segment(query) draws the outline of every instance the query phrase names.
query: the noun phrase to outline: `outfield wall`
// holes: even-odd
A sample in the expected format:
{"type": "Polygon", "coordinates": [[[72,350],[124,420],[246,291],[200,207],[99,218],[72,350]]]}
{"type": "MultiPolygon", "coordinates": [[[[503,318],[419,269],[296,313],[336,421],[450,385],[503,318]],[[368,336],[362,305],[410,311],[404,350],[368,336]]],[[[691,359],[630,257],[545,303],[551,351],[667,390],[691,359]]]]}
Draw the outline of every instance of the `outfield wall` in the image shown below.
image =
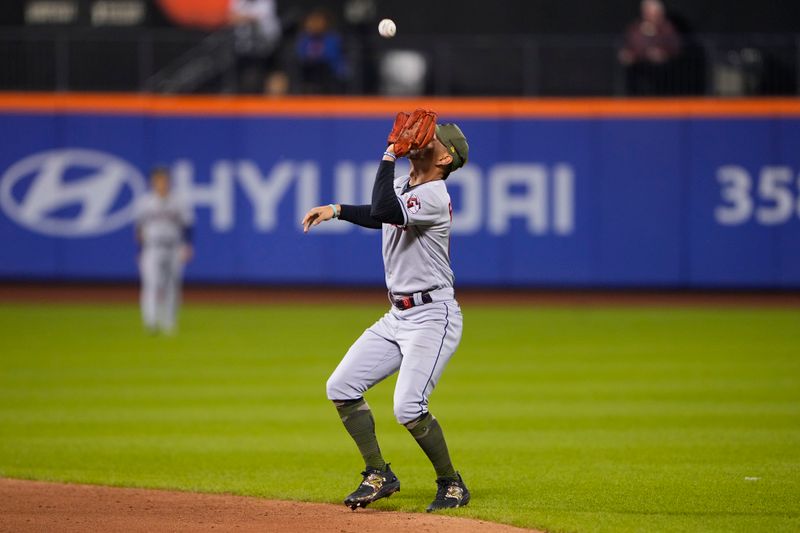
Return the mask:
{"type": "Polygon", "coordinates": [[[133,199],[144,190],[146,170],[155,163],[171,165],[178,188],[194,203],[197,217],[195,257],[186,276],[197,281],[320,284],[381,284],[382,270],[378,234],[336,221],[304,236],[299,223],[307,207],[336,200],[342,203],[366,203],[394,110],[424,105],[439,110],[442,121],[458,121],[472,145],[470,164],[449,178],[454,220],[452,256],[458,283],[464,285],[800,288],[800,100],[729,101],[499,100],[253,99],[87,95],[0,95],[0,279],[127,280],[136,277],[131,221],[133,199]]]}

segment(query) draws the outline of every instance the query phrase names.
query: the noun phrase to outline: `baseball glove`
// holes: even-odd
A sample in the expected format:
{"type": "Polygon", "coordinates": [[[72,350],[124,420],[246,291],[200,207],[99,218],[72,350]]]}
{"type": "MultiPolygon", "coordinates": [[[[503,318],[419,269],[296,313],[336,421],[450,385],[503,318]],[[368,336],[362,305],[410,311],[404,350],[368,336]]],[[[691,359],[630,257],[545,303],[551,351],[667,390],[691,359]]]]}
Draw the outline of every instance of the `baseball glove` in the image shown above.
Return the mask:
{"type": "Polygon", "coordinates": [[[392,129],[388,137],[387,142],[389,145],[397,143],[398,139],[410,116],[410,114],[405,112],[400,111],[397,115],[392,129]]]}
{"type": "Polygon", "coordinates": [[[408,154],[411,149],[419,149],[425,147],[433,138],[435,131],[437,114],[434,112],[422,109],[417,109],[407,119],[394,145],[394,152],[397,157],[402,157],[408,154]]]}

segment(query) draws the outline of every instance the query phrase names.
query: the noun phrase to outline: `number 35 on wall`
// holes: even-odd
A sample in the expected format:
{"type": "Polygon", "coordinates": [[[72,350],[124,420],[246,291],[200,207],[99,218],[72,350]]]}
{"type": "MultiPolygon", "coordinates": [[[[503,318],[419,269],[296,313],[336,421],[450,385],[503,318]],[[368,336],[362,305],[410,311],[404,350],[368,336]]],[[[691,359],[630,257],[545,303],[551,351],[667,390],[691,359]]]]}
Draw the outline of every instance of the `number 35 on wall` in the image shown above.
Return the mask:
{"type": "Polygon", "coordinates": [[[756,184],[747,170],[739,166],[729,165],[718,168],[717,180],[720,185],[720,195],[723,203],[715,208],[714,214],[717,222],[722,225],[737,225],[747,223],[753,216],[757,223],[764,225],[778,225],[788,222],[794,217],[800,217],[800,176],[796,179],[791,167],[781,166],[767,166],[762,168],[756,184]]]}

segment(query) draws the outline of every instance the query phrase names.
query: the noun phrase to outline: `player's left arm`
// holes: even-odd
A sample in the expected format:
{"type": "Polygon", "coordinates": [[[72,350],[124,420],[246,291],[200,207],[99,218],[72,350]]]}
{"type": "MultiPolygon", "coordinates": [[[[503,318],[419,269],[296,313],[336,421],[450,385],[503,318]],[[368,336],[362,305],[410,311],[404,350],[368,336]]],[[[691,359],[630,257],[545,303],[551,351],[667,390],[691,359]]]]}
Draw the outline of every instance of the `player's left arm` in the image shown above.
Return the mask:
{"type": "Polygon", "coordinates": [[[404,200],[397,195],[394,188],[395,168],[395,160],[408,154],[411,149],[418,149],[427,145],[434,138],[436,123],[436,113],[422,109],[417,109],[412,114],[398,113],[393,128],[387,140],[389,145],[385,152],[379,167],[372,193],[372,201],[370,215],[383,223],[404,226],[409,224],[409,213],[404,204],[404,200]]]}
{"type": "Polygon", "coordinates": [[[182,258],[184,262],[189,262],[193,258],[194,254],[194,249],[193,238],[194,234],[192,226],[183,226],[183,239],[182,254],[182,258]]]}
{"type": "Polygon", "coordinates": [[[139,198],[135,204],[134,209],[134,238],[136,245],[136,251],[137,261],[141,254],[144,244],[143,227],[143,199],[139,198]]]}
{"type": "Polygon", "coordinates": [[[180,214],[182,235],[182,258],[185,263],[190,261],[194,255],[194,218],[192,209],[188,202],[184,202],[181,206],[180,214]]]}

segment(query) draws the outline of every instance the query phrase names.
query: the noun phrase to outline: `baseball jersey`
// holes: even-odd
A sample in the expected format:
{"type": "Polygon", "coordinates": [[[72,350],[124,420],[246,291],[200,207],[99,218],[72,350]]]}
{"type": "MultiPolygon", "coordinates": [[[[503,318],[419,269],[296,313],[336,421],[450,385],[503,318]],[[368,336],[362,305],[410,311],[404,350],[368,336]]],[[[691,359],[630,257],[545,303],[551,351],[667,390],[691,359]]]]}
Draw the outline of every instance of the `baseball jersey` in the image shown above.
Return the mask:
{"type": "Polygon", "coordinates": [[[403,210],[404,226],[388,224],[382,226],[382,247],[387,289],[396,294],[406,294],[442,288],[453,288],[454,276],[450,265],[449,248],[451,221],[451,201],[444,180],[436,180],[409,187],[410,176],[402,176],[394,180],[394,188],[403,210]]]}
{"type": "Polygon", "coordinates": [[[151,245],[168,246],[180,244],[183,240],[184,230],[193,224],[193,214],[190,206],[175,194],[169,194],[165,199],[153,192],[149,192],[141,197],[137,204],[136,215],[136,223],[141,235],[142,243],[145,246],[151,245]]]}

